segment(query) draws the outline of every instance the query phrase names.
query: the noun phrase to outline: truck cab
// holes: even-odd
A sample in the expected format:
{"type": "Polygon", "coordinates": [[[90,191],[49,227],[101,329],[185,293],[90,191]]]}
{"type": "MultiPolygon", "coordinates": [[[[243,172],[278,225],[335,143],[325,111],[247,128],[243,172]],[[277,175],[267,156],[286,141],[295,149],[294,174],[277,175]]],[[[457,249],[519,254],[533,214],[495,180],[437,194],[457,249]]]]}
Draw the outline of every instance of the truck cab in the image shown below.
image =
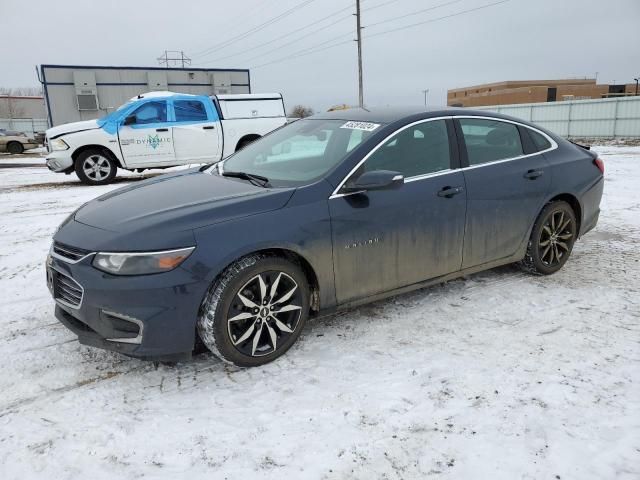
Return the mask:
{"type": "Polygon", "coordinates": [[[48,129],[46,135],[47,155],[46,164],[50,170],[60,173],[75,172],[82,182],[92,185],[107,184],[115,178],[118,168],[139,171],[151,168],[166,168],[175,166],[215,162],[233,153],[244,146],[286,123],[284,106],[281,94],[251,94],[203,96],[168,92],[153,92],[137,96],[102,119],[67,124],[48,129]]]}

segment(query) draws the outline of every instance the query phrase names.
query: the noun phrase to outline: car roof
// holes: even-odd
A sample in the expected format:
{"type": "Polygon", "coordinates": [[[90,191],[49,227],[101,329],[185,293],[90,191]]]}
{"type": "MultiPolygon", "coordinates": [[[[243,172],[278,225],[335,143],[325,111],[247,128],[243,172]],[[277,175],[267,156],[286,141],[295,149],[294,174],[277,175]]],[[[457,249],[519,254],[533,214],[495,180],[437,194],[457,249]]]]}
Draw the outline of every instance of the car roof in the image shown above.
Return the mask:
{"type": "Polygon", "coordinates": [[[493,112],[467,108],[451,107],[441,107],[410,106],[406,107],[385,107],[357,108],[333,111],[322,113],[308,117],[308,119],[330,119],[350,121],[372,122],[375,123],[388,124],[410,118],[414,119],[429,118],[443,116],[454,116],[458,115],[471,116],[486,116],[516,121],[525,124],[529,124],[529,122],[493,112]]]}

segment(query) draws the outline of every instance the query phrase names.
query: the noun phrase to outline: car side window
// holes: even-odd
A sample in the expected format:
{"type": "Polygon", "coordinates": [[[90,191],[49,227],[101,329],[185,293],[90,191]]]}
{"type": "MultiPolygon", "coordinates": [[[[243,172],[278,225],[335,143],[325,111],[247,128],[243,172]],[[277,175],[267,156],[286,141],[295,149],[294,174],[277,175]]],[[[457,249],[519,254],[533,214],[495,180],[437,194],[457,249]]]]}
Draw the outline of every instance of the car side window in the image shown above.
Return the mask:
{"type": "Polygon", "coordinates": [[[208,116],[204,104],[200,101],[196,100],[176,100],[173,102],[174,106],[175,118],[176,122],[184,122],[191,121],[189,122],[208,121],[208,116]]]}
{"type": "Polygon", "coordinates": [[[521,156],[524,152],[518,128],[515,124],[495,120],[468,118],[459,119],[466,146],[469,164],[471,166],[521,156]]]}
{"type": "Polygon", "coordinates": [[[167,122],[167,110],[165,101],[152,101],[144,104],[137,108],[132,114],[135,118],[135,124],[143,124],[162,123],[167,122]]]}
{"type": "Polygon", "coordinates": [[[549,149],[552,145],[546,137],[539,133],[531,129],[527,129],[528,132],[536,147],[537,151],[541,151],[549,149]]]}
{"type": "Polygon", "coordinates": [[[434,120],[420,123],[407,128],[396,134],[388,140],[369,157],[360,170],[360,174],[367,171],[382,170],[396,171],[408,178],[450,169],[450,152],[447,128],[445,120],[434,120]]]}

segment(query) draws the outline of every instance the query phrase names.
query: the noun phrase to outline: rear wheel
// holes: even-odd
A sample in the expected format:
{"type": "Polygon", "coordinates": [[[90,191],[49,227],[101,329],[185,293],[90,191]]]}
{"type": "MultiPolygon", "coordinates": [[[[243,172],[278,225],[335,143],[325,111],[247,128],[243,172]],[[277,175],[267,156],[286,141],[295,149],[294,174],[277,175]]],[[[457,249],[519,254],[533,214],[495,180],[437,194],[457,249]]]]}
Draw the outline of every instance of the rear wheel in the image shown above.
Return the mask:
{"type": "Polygon", "coordinates": [[[252,254],[231,264],[213,285],[203,303],[197,325],[200,338],[210,351],[223,360],[242,367],[257,366],[270,362],[286,352],[298,338],[305,323],[309,312],[309,289],[305,275],[299,266],[283,258],[261,254],[252,254]]]}
{"type": "Polygon", "coordinates": [[[571,206],[563,201],[556,201],[546,205],[540,214],[533,228],[525,257],[521,263],[530,272],[539,274],[548,275],[556,272],[565,264],[570,255],[577,236],[577,224],[575,214],[571,206]]]}
{"type": "Polygon", "coordinates": [[[19,142],[16,141],[12,141],[8,143],[6,147],[7,151],[11,154],[22,154],[24,151],[24,145],[19,142]]]}
{"type": "Polygon", "coordinates": [[[75,171],[79,179],[84,183],[88,185],[102,185],[110,183],[116,175],[117,171],[117,164],[111,159],[109,155],[102,151],[92,149],[81,153],[75,161],[75,171]]]}

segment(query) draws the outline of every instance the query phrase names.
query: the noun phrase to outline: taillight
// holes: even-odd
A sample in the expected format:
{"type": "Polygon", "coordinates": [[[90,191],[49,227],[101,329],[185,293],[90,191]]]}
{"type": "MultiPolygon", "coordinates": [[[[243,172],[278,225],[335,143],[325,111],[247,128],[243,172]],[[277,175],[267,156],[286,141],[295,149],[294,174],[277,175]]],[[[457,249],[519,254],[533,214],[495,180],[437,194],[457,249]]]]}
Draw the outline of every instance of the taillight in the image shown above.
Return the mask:
{"type": "Polygon", "coordinates": [[[598,157],[596,158],[595,158],[593,162],[601,172],[604,176],[605,167],[604,169],[604,163],[602,159],[598,157]]]}

